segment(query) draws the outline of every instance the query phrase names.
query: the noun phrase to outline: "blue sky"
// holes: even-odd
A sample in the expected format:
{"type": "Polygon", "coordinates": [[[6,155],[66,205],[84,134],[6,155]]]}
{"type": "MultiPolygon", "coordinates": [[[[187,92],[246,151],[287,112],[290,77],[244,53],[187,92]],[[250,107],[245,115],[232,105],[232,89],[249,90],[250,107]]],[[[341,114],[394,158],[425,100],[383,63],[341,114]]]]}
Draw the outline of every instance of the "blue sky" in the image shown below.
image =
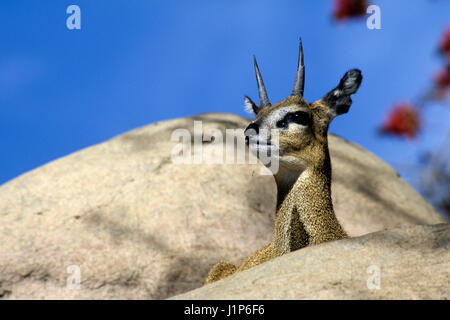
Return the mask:
{"type": "Polygon", "coordinates": [[[364,79],[349,114],[334,121],[330,130],[365,147],[392,165],[409,181],[413,181],[416,163],[421,152],[435,149],[442,140],[450,124],[450,108],[434,105],[425,110],[425,130],[415,142],[379,137],[375,131],[391,105],[398,100],[413,99],[430,84],[432,75],[443,64],[436,52],[438,42],[445,27],[450,25],[450,1],[418,1],[396,0],[372,1],[381,7],[381,30],[369,30],[363,19],[335,25],[331,16],[332,0],[312,1],[175,1],[101,0],[41,1],[1,0],[0,5],[0,171],[0,184],[50,161],[138,127],[157,121],[207,112],[226,112],[247,115],[242,108],[245,93],[258,100],[251,55],[256,54],[272,103],[283,99],[291,92],[297,61],[298,36],[303,38],[306,69],[305,98],[309,101],[319,99],[337,84],[340,78],[348,69],[356,67],[363,71],[364,79]],[[82,30],[67,30],[66,25],[66,7],[75,3],[81,8],[82,30]]]}

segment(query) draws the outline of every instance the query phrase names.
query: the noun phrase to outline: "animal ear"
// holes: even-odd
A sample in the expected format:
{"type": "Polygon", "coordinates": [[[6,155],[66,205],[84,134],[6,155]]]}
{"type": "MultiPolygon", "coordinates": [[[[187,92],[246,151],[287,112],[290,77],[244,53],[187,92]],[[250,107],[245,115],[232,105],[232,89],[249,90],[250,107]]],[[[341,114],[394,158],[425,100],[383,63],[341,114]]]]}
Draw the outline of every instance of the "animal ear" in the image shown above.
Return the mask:
{"type": "Polygon", "coordinates": [[[347,71],[340,81],[338,86],[322,98],[322,101],[328,106],[329,110],[330,120],[337,116],[342,114],[347,113],[352,103],[350,96],[355,93],[358,89],[361,83],[362,79],[361,71],[357,69],[354,69],[347,71]]]}
{"type": "Polygon", "coordinates": [[[247,96],[246,95],[244,99],[245,105],[245,109],[248,113],[253,114],[256,116],[258,113],[262,108],[261,108],[257,105],[247,96]]]}

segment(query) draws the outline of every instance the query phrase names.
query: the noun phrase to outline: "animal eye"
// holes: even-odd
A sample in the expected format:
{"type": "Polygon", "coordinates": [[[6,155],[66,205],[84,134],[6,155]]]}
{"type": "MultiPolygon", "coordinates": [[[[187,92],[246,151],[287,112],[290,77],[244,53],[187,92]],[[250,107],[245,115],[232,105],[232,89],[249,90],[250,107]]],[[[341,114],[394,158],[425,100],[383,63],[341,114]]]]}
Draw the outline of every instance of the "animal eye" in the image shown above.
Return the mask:
{"type": "Polygon", "coordinates": [[[293,116],[293,121],[301,125],[308,125],[310,121],[310,116],[308,113],[304,112],[295,112],[293,116]]]}
{"type": "Polygon", "coordinates": [[[281,120],[277,121],[276,126],[279,128],[283,128],[287,127],[288,123],[286,120],[286,117],[281,120]]]}
{"type": "Polygon", "coordinates": [[[276,124],[278,128],[287,128],[289,125],[289,123],[296,123],[304,126],[308,125],[310,121],[310,117],[308,113],[301,111],[297,111],[299,112],[288,113],[283,119],[279,120],[276,124]]]}
{"type": "Polygon", "coordinates": [[[308,113],[301,111],[293,113],[292,113],[288,115],[289,119],[289,122],[293,122],[302,125],[308,125],[310,118],[308,113]]]}

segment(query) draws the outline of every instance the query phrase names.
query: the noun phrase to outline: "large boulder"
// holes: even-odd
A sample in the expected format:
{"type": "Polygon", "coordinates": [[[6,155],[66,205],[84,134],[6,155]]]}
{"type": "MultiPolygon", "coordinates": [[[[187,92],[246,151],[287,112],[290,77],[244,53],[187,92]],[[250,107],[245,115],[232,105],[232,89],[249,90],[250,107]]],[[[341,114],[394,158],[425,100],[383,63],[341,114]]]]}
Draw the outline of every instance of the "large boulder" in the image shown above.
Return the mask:
{"type": "Polygon", "coordinates": [[[425,226],[414,226],[378,232],[359,237],[330,242],[308,247],[285,255],[196,290],[174,297],[174,299],[450,299],[450,223],[425,226]]]}
{"type": "MultiPolygon", "coordinates": [[[[194,136],[193,124],[195,120],[202,121],[204,130],[217,129],[222,132],[227,128],[244,128],[249,120],[238,116],[225,114],[207,114],[152,124],[132,131],[47,164],[0,186],[0,296],[7,298],[94,298],[98,299],[117,298],[153,299],[165,298],[200,287],[210,267],[216,262],[224,259],[238,264],[253,251],[271,240],[276,198],[275,184],[271,176],[260,175],[261,165],[235,164],[207,164],[177,165],[171,162],[171,154],[176,142],[170,140],[174,129],[185,128],[194,136]],[[77,290],[66,284],[75,281],[78,270],[82,282],[77,290]]],[[[339,219],[350,235],[356,236],[380,230],[416,224],[434,224],[444,221],[434,210],[385,163],[364,149],[335,136],[329,136],[333,170],[333,199],[339,219]]],[[[204,153],[219,152],[223,144],[205,143],[204,153]]]]}

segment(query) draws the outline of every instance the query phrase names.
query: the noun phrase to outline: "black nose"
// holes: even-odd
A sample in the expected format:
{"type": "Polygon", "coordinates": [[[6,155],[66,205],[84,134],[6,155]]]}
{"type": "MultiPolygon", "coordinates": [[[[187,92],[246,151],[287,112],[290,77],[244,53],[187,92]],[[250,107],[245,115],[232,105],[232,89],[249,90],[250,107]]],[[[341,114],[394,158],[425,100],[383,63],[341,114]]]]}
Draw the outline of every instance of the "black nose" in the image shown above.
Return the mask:
{"type": "Polygon", "coordinates": [[[245,129],[244,133],[246,136],[255,134],[259,134],[259,125],[255,123],[250,123],[246,129],[245,129]],[[255,132],[247,132],[251,130],[252,130],[255,132]]]}

